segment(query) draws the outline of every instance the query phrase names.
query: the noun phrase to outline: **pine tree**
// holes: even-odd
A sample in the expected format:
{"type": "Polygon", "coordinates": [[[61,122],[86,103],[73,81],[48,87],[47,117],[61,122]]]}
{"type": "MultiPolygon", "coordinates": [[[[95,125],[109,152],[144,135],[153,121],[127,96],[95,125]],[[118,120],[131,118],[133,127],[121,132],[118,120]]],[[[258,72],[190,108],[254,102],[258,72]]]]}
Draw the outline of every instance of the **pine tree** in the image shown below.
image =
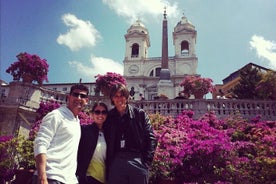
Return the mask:
{"type": "Polygon", "coordinates": [[[260,82],[262,78],[261,73],[258,68],[254,67],[249,65],[250,66],[247,66],[240,71],[240,77],[239,84],[238,84],[234,87],[232,92],[236,98],[241,99],[256,99],[258,95],[256,93],[256,88],[259,82],[260,82]]]}
{"type": "Polygon", "coordinates": [[[256,89],[256,93],[259,99],[266,100],[276,100],[276,72],[270,71],[269,71],[264,74],[262,74],[262,79],[258,84],[256,89]]]}

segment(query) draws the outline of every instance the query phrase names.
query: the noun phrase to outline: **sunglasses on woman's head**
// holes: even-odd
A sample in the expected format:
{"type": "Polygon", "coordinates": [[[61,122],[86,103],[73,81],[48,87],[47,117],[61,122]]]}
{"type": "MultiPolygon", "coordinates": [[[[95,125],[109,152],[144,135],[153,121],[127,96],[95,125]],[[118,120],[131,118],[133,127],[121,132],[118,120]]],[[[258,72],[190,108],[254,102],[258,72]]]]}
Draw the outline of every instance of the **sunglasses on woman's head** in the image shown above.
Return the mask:
{"type": "Polygon", "coordinates": [[[106,110],[100,111],[101,110],[96,110],[93,112],[97,115],[101,115],[100,114],[106,115],[107,113],[107,111],[106,110]]]}

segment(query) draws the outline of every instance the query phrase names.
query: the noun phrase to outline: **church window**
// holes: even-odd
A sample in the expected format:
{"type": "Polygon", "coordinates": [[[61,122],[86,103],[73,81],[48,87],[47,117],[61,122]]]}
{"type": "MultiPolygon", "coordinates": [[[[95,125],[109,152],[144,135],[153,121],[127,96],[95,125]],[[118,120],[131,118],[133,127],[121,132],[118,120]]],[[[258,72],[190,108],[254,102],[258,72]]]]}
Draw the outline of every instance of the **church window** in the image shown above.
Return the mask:
{"type": "Polygon", "coordinates": [[[161,68],[159,67],[154,70],[156,71],[155,74],[156,72],[155,76],[157,77],[161,76],[160,75],[161,68]]]}
{"type": "Polygon", "coordinates": [[[139,45],[136,43],[135,42],[132,46],[131,57],[138,57],[139,55],[139,45]]]}
{"type": "Polygon", "coordinates": [[[186,41],[182,41],[181,46],[181,55],[184,56],[188,56],[189,54],[189,43],[186,41]]]}
{"type": "Polygon", "coordinates": [[[153,77],[159,77],[160,75],[161,68],[159,67],[158,67],[154,69],[150,72],[150,76],[153,77]]]}

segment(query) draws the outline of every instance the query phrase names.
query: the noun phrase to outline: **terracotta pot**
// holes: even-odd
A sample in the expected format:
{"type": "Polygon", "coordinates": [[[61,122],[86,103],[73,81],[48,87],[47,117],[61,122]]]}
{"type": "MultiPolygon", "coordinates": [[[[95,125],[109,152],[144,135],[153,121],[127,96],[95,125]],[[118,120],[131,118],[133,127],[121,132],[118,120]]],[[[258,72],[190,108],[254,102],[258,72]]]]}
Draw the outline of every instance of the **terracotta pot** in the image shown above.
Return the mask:
{"type": "Polygon", "coordinates": [[[203,99],[204,94],[202,93],[194,93],[195,98],[198,99],[203,99]]]}

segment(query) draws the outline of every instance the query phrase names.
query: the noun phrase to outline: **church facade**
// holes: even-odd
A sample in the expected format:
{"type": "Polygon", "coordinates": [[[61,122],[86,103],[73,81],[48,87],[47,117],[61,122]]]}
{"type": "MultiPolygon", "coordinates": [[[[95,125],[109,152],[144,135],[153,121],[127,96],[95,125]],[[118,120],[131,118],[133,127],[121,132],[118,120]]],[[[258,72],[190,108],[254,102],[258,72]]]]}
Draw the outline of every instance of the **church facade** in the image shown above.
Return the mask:
{"type": "Polygon", "coordinates": [[[131,92],[131,94],[135,100],[139,99],[142,95],[147,100],[152,100],[163,95],[171,99],[176,97],[182,89],[180,86],[181,81],[184,79],[185,75],[198,75],[196,72],[198,63],[198,59],[196,55],[196,48],[195,50],[197,33],[194,25],[192,25],[184,15],[174,28],[174,30],[172,34],[175,53],[174,56],[168,56],[168,42],[167,23],[166,10],[163,15],[162,38],[162,57],[148,57],[148,50],[150,46],[150,36],[147,28],[138,20],[132,25],[130,27],[125,35],[126,47],[124,62],[124,76],[127,81],[128,87],[131,92]]]}

